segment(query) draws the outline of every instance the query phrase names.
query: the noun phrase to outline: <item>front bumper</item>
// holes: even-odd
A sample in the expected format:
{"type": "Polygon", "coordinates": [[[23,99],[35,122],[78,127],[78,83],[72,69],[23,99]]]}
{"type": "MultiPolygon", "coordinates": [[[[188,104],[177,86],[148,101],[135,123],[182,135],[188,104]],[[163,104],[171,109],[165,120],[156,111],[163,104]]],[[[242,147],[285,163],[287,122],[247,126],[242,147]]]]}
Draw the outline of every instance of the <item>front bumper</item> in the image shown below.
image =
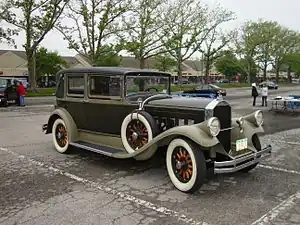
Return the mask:
{"type": "Polygon", "coordinates": [[[259,162],[263,159],[270,156],[271,154],[272,149],[271,145],[270,145],[258,152],[253,153],[228,161],[226,161],[214,162],[214,173],[220,174],[221,173],[228,173],[235,172],[259,162]]]}

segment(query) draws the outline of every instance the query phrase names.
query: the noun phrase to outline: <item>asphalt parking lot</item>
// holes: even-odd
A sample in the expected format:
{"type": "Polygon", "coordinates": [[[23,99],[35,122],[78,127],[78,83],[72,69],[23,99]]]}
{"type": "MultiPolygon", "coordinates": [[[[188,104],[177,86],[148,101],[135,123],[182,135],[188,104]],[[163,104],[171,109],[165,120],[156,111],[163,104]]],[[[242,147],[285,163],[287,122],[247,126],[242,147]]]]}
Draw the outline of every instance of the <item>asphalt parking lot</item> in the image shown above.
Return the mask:
{"type": "MultiPolygon", "coordinates": [[[[0,224],[6,225],[15,224],[36,224],[49,225],[56,224],[65,225],[69,224],[134,225],[146,224],[157,225],[197,224],[214,225],[251,225],[258,224],[269,225],[300,224],[300,115],[295,116],[275,114],[264,108],[266,134],[261,137],[263,145],[270,144],[274,147],[272,157],[262,162],[258,168],[247,174],[239,173],[224,175],[209,175],[207,182],[196,194],[190,195],[179,192],[173,186],[168,177],[162,154],[158,154],[150,160],[145,162],[139,162],[132,160],[120,161],[74,148],[70,154],[59,154],[52,148],[52,136],[41,133],[41,125],[46,122],[51,109],[51,105],[38,105],[21,108],[13,106],[9,108],[0,110],[0,224]]],[[[251,99],[247,98],[229,100],[233,105],[234,116],[239,116],[259,108],[251,106],[251,99]]]]}

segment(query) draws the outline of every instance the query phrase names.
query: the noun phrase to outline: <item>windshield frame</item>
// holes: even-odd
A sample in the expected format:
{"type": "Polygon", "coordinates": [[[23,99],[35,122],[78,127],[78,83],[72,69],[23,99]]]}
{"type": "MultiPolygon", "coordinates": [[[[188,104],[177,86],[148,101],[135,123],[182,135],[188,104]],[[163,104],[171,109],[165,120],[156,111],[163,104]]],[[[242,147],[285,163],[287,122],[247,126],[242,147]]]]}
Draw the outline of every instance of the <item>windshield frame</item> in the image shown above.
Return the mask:
{"type": "MultiPolygon", "coordinates": [[[[124,99],[126,99],[128,95],[127,90],[127,85],[126,80],[127,82],[127,77],[137,77],[135,78],[141,77],[158,78],[166,78],[168,81],[167,87],[167,92],[166,94],[170,95],[171,93],[171,75],[166,73],[148,72],[140,73],[142,72],[129,72],[131,73],[126,73],[124,76],[124,81],[123,95],[124,99]]],[[[154,92],[154,94],[152,95],[159,94],[163,94],[160,92],[154,92]]],[[[144,92],[136,92],[139,93],[146,93],[144,92]]],[[[150,91],[149,93],[151,93],[150,91]]]]}

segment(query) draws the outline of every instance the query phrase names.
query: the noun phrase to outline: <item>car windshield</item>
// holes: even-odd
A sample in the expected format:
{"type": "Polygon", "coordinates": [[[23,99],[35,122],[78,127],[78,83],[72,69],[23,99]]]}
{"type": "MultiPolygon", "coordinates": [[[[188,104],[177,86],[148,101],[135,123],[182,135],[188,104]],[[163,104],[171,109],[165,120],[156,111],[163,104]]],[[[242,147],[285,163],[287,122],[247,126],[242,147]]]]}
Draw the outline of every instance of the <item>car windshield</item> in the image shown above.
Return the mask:
{"type": "Polygon", "coordinates": [[[168,76],[150,76],[144,75],[146,76],[141,75],[143,76],[126,76],[126,96],[135,95],[133,94],[152,93],[156,94],[159,93],[168,93],[169,86],[170,82],[168,76]]]}
{"type": "Polygon", "coordinates": [[[7,80],[2,78],[0,78],[0,88],[2,88],[6,87],[7,83],[7,80]]]}

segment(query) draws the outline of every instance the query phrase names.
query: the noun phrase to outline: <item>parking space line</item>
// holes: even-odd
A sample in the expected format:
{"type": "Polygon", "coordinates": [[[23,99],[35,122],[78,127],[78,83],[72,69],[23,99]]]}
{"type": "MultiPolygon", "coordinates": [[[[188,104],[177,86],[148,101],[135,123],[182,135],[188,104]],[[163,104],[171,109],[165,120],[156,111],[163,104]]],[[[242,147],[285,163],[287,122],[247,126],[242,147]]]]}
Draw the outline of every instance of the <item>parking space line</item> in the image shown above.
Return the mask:
{"type": "Polygon", "coordinates": [[[300,199],[300,191],[298,191],[298,192],[294,194],[269,211],[257,220],[252,223],[251,225],[261,225],[272,224],[271,222],[282,212],[289,209],[293,208],[296,203],[296,199],[300,199]]]}
{"type": "Polygon", "coordinates": [[[28,161],[30,163],[47,169],[50,171],[57,173],[74,180],[81,183],[85,184],[104,192],[108,194],[111,194],[127,201],[129,201],[149,209],[165,215],[173,217],[179,220],[188,224],[195,225],[208,225],[210,224],[202,221],[196,221],[192,218],[190,218],[186,215],[176,211],[167,208],[163,206],[156,205],[148,201],[138,198],[125,192],[119,191],[114,189],[86,179],[64,171],[60,169],[50,166],[44,163],[27,157],[5,148],[0,147],[0,151],[2,151],[17,157],[17,158],[28,161]]]}
{"type": "Polygon", "coordinates": [[[258,167],[267,169],[274,170],[278,171],[283,172],[294,174],[300,175],[300,172],[299,171],[284,169],[285,168],[276,167],[265,165],[259,164],[258,167]]]}
{"type": "Polygon", "coordinates": [[[300,145],[300,142],[292,142],[286,141],[276,140],[276,142],[278,142],[292,145],[300,145]]]}

